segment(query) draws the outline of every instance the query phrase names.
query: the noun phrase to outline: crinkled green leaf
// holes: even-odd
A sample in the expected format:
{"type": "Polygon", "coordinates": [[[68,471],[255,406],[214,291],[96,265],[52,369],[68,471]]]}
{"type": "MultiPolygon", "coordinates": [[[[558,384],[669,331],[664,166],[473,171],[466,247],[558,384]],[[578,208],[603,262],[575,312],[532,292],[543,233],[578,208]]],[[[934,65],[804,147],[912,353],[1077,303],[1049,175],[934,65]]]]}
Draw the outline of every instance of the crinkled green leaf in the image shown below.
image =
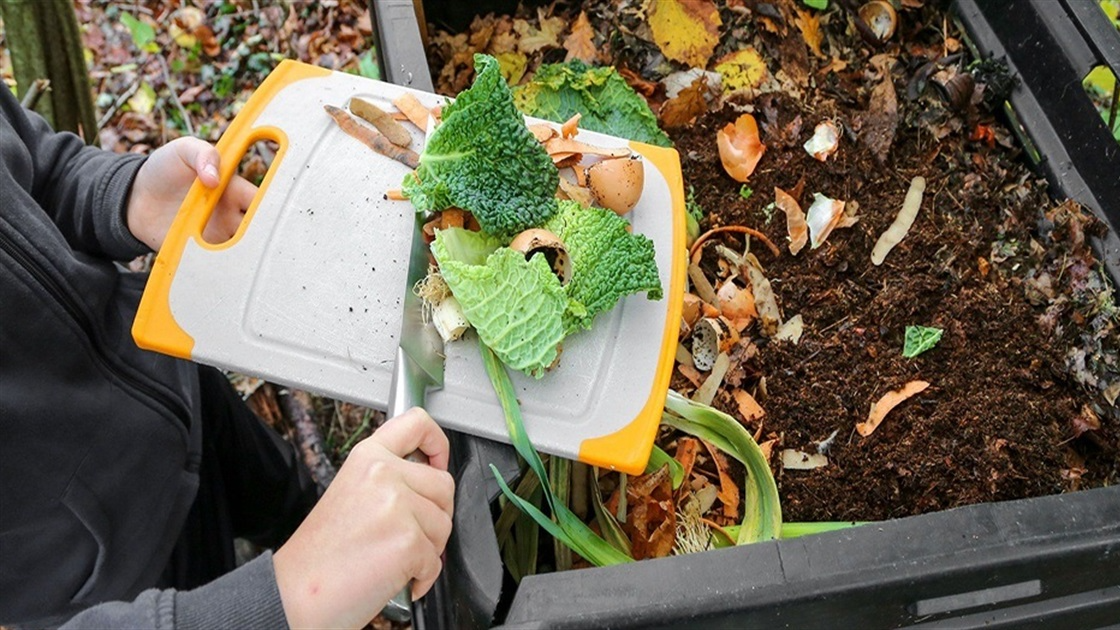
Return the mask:
{"type": "Polygon", "coordinates": [[[521,115],[514,106],[509,89],[501,76],[498,61],[488,55],[475,55],[476,79],[472,87],[461,93],[453,103],[445,108],[442,122],[431,135],[422,153],[416,173],[407,175],[402,184],[402,191],[419,211],[436,211],[451,207],[458,207],[472,212],[484,230],[492,235],[509,236],[547,220],[556,211],[555,194],[558,184],[558,172],[544,149],[527,128],[521,115]]]}
{"type": "Polygon", "coordinates": [[[440,231],[432,247],[443,278],[460,304],[467,318],[482,340],[510,367],[539,378],[558,356],[558,346],[564,335],[563,317],[568,308],[568,298],[544,256],[539,253],[527,262],[522,254],[507,248],[500,248],[486,258],[485,264],[475,265],[452,258],[444,241],[446,231],[440,231]]]}
{"type": "Polygon", "coordinates": [[[501,240],[481,232],[476,232],[460,228],[454,227],[439,231],[431,247],[434,256],[441,261],[453,260],[471,265],[484,265],[488,257],[502,245],[501,240]]]}
{"type": "Polygon", "coordinates": [[[903,355],[906,358],[913,358],[935,347],[942,337],[943,329],[921,326],[907,326],[905,330],[905,337],[903,355]]]}
{"type": "Polygon", "coordinates": [[[590,67],[577,59],[564,64],[545,64],[539,67],[530,83],[514,88],[514,104],[525,114],[561,123],[566,121],[577,113],[581,114],[580,127],[586,129],[656,145],[670,147],[673,143],[658,125],[657,120],[643,97],[636,93],[612,67],[590,67]]]}
{"type": "Polygon", "coordinates": [[[596,314],[612,309],[619,299],[628,295],[644,291],[651,300],[662,299],[662,289],[654,257],[653,241],[643,235],[627,232],[628,222],[609,210],[582,206],[575,201],[559,201],[559,211],[545,224],[545,228],[559,236],[565,244],[572,262],[573,277],[565,288],[573,303],[565,317],[565,327],[568,333],[581,329],[589,329],[596,314]]]}

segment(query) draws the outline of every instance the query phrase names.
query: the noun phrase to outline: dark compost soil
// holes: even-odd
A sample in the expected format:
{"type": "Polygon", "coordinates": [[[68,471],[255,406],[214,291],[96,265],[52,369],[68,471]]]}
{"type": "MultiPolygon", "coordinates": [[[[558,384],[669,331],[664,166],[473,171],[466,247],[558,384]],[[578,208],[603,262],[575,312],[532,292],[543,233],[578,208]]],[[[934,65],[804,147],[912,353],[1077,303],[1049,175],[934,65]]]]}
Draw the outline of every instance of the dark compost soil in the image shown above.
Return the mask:
{"type": "MultiPolygon", "coordinates": [[[[765,378],[764,435],[780,439],[776,447],[812,451],[834,431],[840,431],[828,452],[830,466],[810,471],[784,471],[773,458],[785,521],[874,520],[917,514],[980,502],[1038,496],[1110,481],[1117,473],[1113,429],[1102,427],[1097,441],[1071,440],[1071,423],[1089,396],[1066,375],[1063,344],[1040,329],[1041,308],[1032,305],[1014,268],[1025,263],[1010,259],[986,271],[995,243],[1039,239],[1037,223],[1052,202],[1011,150],[972,143],[959,134],[937,140],[906,121],[921,104],[899,100],[902,122],[886,164],[879,164],[863,145],[845,136],[838,154],[821,164],[800,148],[821,116],[789,98],[776,103],[781,127],[799,115],[807,122],[791,146],[783,148],[763,131],[769,151],[748,182],[754,193],[743,201],[739,184],[723,173],[714,139],[717,130],[740,114],[727,107],[672,135],[681,154],[685,180],[709,215],[709,225],[751,225],[777,243],[787,242],[784,214],[765,210],[776,186],[790,192],[803,180],[802,208],[807,208],[813,191],[859,203],[859,222],[850,229],[837,229],[819,249],[773,257],[763,246],[754,249],[774,287],[786,318],[801,313],[806,331],[799,344],[771,344],[752,330],[757,353],[730,376],[757,391],[760,378],[765,378]],[[870,253],[879,234],[894,220],[913,176],[925,176],[928,187],[915,225],[879,268],[870,263],[870,253]],[[867,417],[869,405],[887,392],[917,378],[931,382],[930,389],[895,409],[873,435],[863,439],[853,426],[867,417]],[[901,356],[906,325],[936,326],[946,331],[936,348],[911,360],[901,356]]],[[[859,111],[835,104],[835,116],[847,123],[859,111]]],[[[715,405],[735,415],[736,405],[724,391],[715,405]]],[[[703,259],[711,269],[716,255],[708,248],[703,259]]],[[[678,375],[675,386],[688,387],[678,375]]]]}

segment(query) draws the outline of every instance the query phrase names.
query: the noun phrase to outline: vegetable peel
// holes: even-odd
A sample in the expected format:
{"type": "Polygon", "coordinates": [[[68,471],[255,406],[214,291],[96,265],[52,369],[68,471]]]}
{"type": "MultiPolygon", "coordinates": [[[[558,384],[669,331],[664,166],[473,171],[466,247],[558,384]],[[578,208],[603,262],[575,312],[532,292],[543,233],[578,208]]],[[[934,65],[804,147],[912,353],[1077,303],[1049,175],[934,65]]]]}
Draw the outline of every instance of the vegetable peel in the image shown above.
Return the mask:
{"type": "Polygon", "coordinates": [[[856,423],[856,430],[862,437],[868,437],[875,431],[885,418],[888,413],[898,405],[929,387],[930,383],[925,381],[915,380],[907,383],[901,388],[888,392],[872,405],[866,422],[856,423]]]}

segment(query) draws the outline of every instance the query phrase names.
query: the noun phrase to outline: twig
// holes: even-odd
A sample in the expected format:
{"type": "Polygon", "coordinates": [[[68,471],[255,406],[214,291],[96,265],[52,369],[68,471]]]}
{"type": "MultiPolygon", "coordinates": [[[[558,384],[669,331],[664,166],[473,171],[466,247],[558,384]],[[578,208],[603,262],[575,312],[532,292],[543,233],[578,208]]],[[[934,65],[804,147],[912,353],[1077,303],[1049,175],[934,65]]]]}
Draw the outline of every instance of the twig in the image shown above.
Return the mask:
{"type": "Polygon", "coordinates": [[[180,112],[187,135],[192,136],[195,134],[189,114],[178,97],[178,85],[173,79],[168,64],[162,55],[157,55],[164,74],[166,84],[170,93],[172,101],[180,112]]]}
{"type": "Polygon", "coordinates": [[[40,78],[33,81],[26,92],[21,101],[21,105],[25,108],[30,110],[35,108],[42,96],[50,90],[50,80],[46,78],[40,78]]]}
{"type": "Polygon", "coordinates": [[[762,233],[752,228],[744,226],[733,225],[729,226],[716,227],[703,234],[697,238],[689,252],[690,258],[696,255],[705,241],[715,234],[731,232],[736,233],[745,233],[760,239],[771,251],[776,256],[780,256],[780,249],[762,233]]]}
{"type": "Polygon", "coordinates": [[[136,71],[136,75],[129,86],[114,102],[98,121],[98,130],[101,130],[124,104],[138,91],[144,77],[143,71],[151,60],[151,56],[147,55],[137,66],[136,71]]]}
{"type": "Polygon", "coordinates": [[[302,457],[312,476],[321,487],[327,487],[336,475],[336,469],[325,452],[322,436],[312,414],[313,405],[309,394],[300,390],[288,389],[280,391],[278,395],[282,410],[294,427],[297,446],[302,457]]]}

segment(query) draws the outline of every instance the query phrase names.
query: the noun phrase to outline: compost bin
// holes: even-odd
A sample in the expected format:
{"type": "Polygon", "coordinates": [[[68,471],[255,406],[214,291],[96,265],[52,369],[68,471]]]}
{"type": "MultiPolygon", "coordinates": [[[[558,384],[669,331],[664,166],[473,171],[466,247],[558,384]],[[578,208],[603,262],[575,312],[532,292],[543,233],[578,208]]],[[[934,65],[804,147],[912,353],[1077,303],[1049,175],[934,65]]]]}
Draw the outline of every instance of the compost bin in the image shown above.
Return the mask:
{"type": "MultiPolygon", "coordinates": [[[[518,462],[510,447],[455,434],[453,470],[458,480],[457,513],[444,572],[433,591],[413,608],[417,628],[546,627],[896,627],[905,625],[1019,627],[1056,623],[1063,627],[1098,627],[1120,619],[1120,568],[1113,556],[1120,548],[1120,489],[1101,488],[1019,500],[991,502],[877,522],[822,534],[614,566],[525,576],[517,585],[504,572],[492,525],[498,489],[488,466],[495,463],[508,481],[518,476],[518,462]]],[[[1120,148],[1079,87],[1082,78],[1096,65],[1120,71],[1120,35],[1089,0],[955,0],[951,9],[976,57],[1003,62],[1015,81],[1003,107],[1004,124],[1017,133],[1024,155],[1049,182],[1052,197],[1075,199],[1113,229],[1092,237],[1097,254],[1113,280],[1120,278],[1120,148]]],[[[428,18],[463,25],[476,13],[510,8],[507,2],[472,8],[427,3],[428,18]]],[[[392,41],[384,41],[386,58],[398,54],[392,41]]]]}

